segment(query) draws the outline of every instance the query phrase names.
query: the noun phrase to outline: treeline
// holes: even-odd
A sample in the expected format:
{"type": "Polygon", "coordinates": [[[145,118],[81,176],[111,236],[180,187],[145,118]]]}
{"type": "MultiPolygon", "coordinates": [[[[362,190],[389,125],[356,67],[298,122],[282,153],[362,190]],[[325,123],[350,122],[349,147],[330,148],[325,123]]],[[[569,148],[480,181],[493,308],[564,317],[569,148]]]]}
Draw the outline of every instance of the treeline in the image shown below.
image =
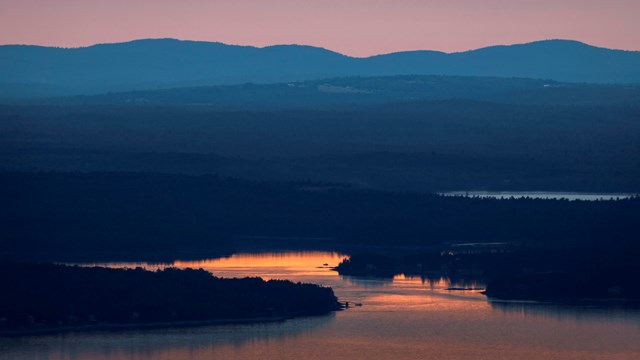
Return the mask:
{"type": "Polygon", "coordinates": [[[605,268],[574,269],[566,272],[557,272],[535,273],[512,276],[507,276],[491,279],[488,283],[485,293],[491,298],[512,300],[557,301],[579,301],[610,300],[614,299],[627,301],[636,307],[640,302],[640,281],[638,277],[640,270],[637,266],[632,268],[611,269],[605,268]]]}
{"type": "Polygon", "coordinates": [[[258,246],[337,248],[353,246],[438,246],[446,242],[505,242],[553,247],[575,247],[630,249],[639,247],[636,224],[640,214],[640,199],[633,198],[617,201],[579,201],[520,199],[504,200],[437,196],[429,194],[400,193],[355,189],[334,184],[309,182],[282,183],[246,181],[214,176],[191,176],[135,173],[1,173],[0,178],[0,209],[1,235],[0,252],[31,254],[39,252],[51,255],[56,252],[94,253],[123,252],[164,252],[174,254],[187,250],[199,252],[221,249],[232,251],[248,239],[258,246]]]}
{"type": "Polygon", "coordinates": [[[640,156],[640,108],[638,102],[627,101],[622,104],[529,105],[450,99],[440,101],[388,103],[375,105],[328,106],[321,109],[266,109],[246,103],[239,108],[178,105],[141,106],[117,104],[53,106],[0,106],[0,171],[122,171],[188,174],[219,174],[256,180],[289,181],[312,179],[316,181],[348,183],[361,187],[387,190],[428,192],[456,190],[529,190],[608,192],[640,192],[640,169],[637,160],[640,156]]]}
{"type": "Polygon", "coordinates": [[[297,157],[327,154],[354,154],[377,152],[473,154],[477,157],[489,156],[510,158],[527,155],[531,158],[547,159],[553,156],[567,156],[578,161],[581,155],[596,160],[611,156],[612,152],[638,150],[640,102],[617,105],[520,105],[452,99],[440,101],[394,103],[372,106],[357,106],[351,109],[327,107],[320,110],[297,109],[281,110],[223,109],[206,106],[137,106],[115,105],[63,106],[0,106],[0,145],[5,148],[36,147],[52,147],[62,149],[108,150],[116,152],[199,153],[216,153],[223,156],[260,157],[291,156],[294,150],[297,157]]]}
{"type": "Polygon", "coordinates": [[[549,244],[537,244],[500,243],[483,246],[460,246],[456,244],[446,244],[430,249],[372,249],[356,251],[347,259],[343,260],[336,268],[342,275],[364,275],[384,277],[392,277],[398,274],[421,276],[433,275],[454,278],[472,278],[478,280],[496,280],[536,273],[583,273],[588,277],[600,272],[617,275],[611,277],[611,281],[618,281],[632,284],[638,281],[629,281],[640,273],[640,265],[636,260],[640,255],[640,247],[622,249],[613,244],[596,248],[585,246],[553,246],[549,244]]]}
{"type": "Polygon", "coordinates": [[[414,250],[409,251],[397,249],[359,251],[341,262],[336,269],[341,275],[360,276],[373,276],[390,278],[398,274],[409,276],[422,277],[426,281],[437,280],[443,277],[451,278],[453,282],[473,282],[485,284],[487,296],[494,299],[553,301],[583,301],[609,299],[616,299],[640,302],[640,265],[636,262],[640,255],[640,247],[620,249],[614,246],[596,249],[578,246],[564,247],[536,246],[525,246],[514,244],[505,244],[506,246],[495,245],[493,249],[489,246],[483,250],[468,248],[469,252],[456,252],[455,247],[445,245],[428,251],[414,250]]]}
{"type": "Polygon", "coordinates": [[[94,326],[112,324],[142,324],[176,322],[193,322],[215,320],[230,320],[318,315],[339,309],[339,305],[332,289],[310,284],[293,283],[289,281],[276,280],[264,281],[259,278],[229,279],[218,278],[203,270],[169,268],[152,272],[141,269],[113,269],[97,267],[83,267],[48,264],[0,262],[0,286],[4,294],[0,297],[0,332],[53,330],[78,326],[94,326]]]}

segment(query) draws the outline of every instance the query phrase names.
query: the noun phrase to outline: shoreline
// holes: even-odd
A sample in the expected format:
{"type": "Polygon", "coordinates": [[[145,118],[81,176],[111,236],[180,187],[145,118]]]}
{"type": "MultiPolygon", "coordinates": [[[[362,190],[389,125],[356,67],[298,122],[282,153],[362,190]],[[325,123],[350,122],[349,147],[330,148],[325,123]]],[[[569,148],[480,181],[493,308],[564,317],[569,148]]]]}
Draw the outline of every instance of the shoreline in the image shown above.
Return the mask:
{"type": "MultiPolygon", "coordinates": [[[[312,315],[306,316],[291,316],[269,317],[241,318],[201,320],[166,322],[144,323],[129,323],[125,324],[109,323],[104,323],[91,325],[65,326],[59,326],[34,329],[14,330],[0,331],[0,337],[18,337],[25,336],[46,335],[73,332],[108,331],[160,329],[169,328],[197,327],[213,325],[244,324],[270,323],[281,322],[296,318],[307,317],[312,315]]],[[[323,316],[329,314],[329,313],[316,316],[323,316]]]]}

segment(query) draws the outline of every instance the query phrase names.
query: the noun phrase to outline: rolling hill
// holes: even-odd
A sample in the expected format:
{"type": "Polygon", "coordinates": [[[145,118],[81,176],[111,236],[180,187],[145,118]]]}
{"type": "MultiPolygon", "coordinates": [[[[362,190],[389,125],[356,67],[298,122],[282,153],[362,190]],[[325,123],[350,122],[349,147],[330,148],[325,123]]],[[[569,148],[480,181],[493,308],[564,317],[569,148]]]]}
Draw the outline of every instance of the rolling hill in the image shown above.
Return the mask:
{"type": "Polygon", "coordinates": [[[348,76],[382,76],[415,74],[511,77],[546,79],[566,82],[611,83],[640,83],[640,52],[599,48],[575,41],[563,40],[551,40],[508,46],[495,46],[464,52],[450,54],[433,51],[417,51],[394,53],[364,58],[354,58],[321,48],[297,45],[280,45],[261,48],[230,45],[212,42],[183,41],[172,39],[146,39],[123,43],[103,44],[80,48],[58,48],[23,45],[0,45],[0,99],[58,96],[210,85],[289,82],[348,76]]]}

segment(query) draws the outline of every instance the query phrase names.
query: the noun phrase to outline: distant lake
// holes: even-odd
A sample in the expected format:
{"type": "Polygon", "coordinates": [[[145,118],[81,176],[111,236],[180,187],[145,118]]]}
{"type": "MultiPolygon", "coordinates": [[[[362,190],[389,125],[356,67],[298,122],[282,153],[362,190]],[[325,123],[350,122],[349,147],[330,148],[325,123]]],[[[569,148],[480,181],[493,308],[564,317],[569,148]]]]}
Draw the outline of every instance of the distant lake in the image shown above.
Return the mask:
{"type": "MultiPolygon", "coordinates": [[[[0,359],[79,359],[106,360],[267,359],[302,359],[306,360],[335,359],[623,359],[640,359],[640,311],[614,307],[575,306],[529,303],[491,302],[478,291],[447,291],[449,287],[482,287],[482,283],[453,284],[446,278],[428,280],[400,275],[392,279],[344,277],[331,270],[346,255],[329,252],[278,252],[280,253],[238,254],[227,258],[175,262],[170,266],[203,268],[223,277],[259,276],[270,279],[288,279],[332,286],[340,300],[363,305],[326,316],[296,319],[275,323],[223,325],[187,328],[69,333],[57,335],[0,339],[0,359]]],[[[113,267],[142,267],[153,269],[168,266],[148,263],[107,263],[113,267]]]]}
{"type": "Polygon", "coordinates": [[[439,195],[448,196],[462,196],[486,198],[507,199],[512,198],[523,198],[546,199],[561,199],[590,201],[626,199],[634,196],[638,194],[626,193],[590,193],[568,192],[554,192],[532,191],[524,191],[520,192],[512,191],[454,191],[448,192],[439,193],[439,195]]]}

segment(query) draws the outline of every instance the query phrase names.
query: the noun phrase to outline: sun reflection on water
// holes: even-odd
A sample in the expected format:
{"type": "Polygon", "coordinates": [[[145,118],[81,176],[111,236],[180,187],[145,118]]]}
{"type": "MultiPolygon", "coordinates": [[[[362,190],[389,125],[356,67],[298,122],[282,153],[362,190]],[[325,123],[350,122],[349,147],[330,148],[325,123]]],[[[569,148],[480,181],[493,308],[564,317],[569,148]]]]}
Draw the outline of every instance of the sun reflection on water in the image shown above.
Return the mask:
{"type": "Polygon", "coordinates": [[[450,359],[533,359],[546,358],[569,359],[598,358],[623,359],[640,358],[640,315],[626,310],[593,310],[537,304],[492,303],[481,293],[484,283],[477,281],[401,274],[386,278],[343,276],[331,269],[347,256],[340,253],[321,252],[240,253],[226,258],[191,261],[177,261],[165,264],[143,263],[111,263],[89,264],[122,268],[142,267],[152,270],[169,267],[188,268],[203,268],[217,276],[228,277],[258,276],[267,279],[287,279],[331,286],[340,300],[354,304],[346,311],[337,312],[327,317],[295,319],[281,323],[213,326],[200,328],[77,334],[45,337],[20,341],[0,339],[0,360],[4,351],[11,358],[60,360],[74,358],[102,360],[209,359],[213,358],[234,359],[260,358],[267,359],[405,359],[427,358],[450,359]]]}
{"type": "Polygon", "coordinates": [[[134,268],[138,267],[150,270],[157,270],[172,267],[183,269],[187,268],[204,269],[219,277],[238,277],[257,276],[266,280],[275,279],[296,279],[310,276],[337,277],[338,273],[331,270],[349,255],[336,252],[310,251],[302,251],[298,252],[288,251],[286,252],[251,253],[241,253],[221,258],[194,260],[178,260],[166,263],[132,262],[116,262],[81,264],[85,266],[104,266],[114,268],[134,268]]]}

